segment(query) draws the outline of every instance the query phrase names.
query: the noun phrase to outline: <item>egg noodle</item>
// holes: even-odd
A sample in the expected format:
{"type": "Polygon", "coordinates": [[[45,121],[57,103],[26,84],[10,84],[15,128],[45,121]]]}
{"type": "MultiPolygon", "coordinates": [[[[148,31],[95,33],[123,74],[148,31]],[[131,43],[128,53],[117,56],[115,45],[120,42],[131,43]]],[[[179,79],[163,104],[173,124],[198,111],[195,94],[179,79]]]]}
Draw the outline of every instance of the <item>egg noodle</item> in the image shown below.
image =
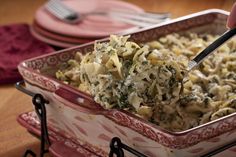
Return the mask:
{"type": "Polygon", "coordinates": [[[220,47],[217,51],[202,62],[197,69],[186,74],[187,65],[189,60],[213,41],[217,37],[212,35],[191,33],[178,34],[174,33],[160,38],[154,41],[139,45],[128,40],[130,36],[119,36],[111,35],[109,42],[96,42],[93,51],[83,56],[78,52],[73,60],[69,60],[65,69],[61,69],[56,72],[56,77],[64,82],[92,95],[96,102],[100,103],[104,108],[116,108],[129,111],[162,127],[171,131],[182,131],[216,119],[235,112],[236,108],[236,43],[233,39],[220,47]],[[183,77],[187,77],[187,81],[183,83],[183,77]]]}

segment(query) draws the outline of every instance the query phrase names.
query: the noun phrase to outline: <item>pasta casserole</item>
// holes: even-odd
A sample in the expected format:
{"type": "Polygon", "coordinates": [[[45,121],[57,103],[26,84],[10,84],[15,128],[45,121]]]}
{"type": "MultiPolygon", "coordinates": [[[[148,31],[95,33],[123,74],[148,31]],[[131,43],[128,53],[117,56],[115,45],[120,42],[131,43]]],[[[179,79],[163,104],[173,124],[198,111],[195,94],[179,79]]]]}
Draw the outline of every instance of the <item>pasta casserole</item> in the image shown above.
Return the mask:
{"type": "Polygon", "coordinates": [[[217,37],[209,34],[202,34],[190,33],[178,34],[174,33],[165,36],[153,41],[139,45],[134,42],[128,41],[129,36],[119,36],[111,35],[109,42],[96,42],[93,51],[83,56],[78,52],[73,60],[69,60],[65,69],[61,69],[56,72],[56,77],[64,82],[92,95],[96,102],[100,103],[104,108],[116,108],[129,111],[162,127],[171,131],[182,131],[216,119],[235,112],[236,110],[236,96],[235,92],[236,88],[236,42],[232,40],[228,42],[213,54],[203,61],[198,68],[186,74],[187,65],[189,60],[213,41],[217,37]],[[183,82],[183,77],[187,77],[187,81],[183,82]]]}

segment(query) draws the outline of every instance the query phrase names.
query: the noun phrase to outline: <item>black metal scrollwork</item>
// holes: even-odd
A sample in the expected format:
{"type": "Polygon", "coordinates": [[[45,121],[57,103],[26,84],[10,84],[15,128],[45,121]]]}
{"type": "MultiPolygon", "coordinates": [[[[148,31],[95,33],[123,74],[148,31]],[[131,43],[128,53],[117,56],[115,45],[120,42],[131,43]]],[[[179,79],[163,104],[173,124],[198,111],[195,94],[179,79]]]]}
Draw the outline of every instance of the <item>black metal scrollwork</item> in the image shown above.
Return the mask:
{"type": "Polygon", "coordinates": [[[110,143],[110,150],[109,157],[113,157],[115,155],[118,157],[124,157],[124,153],[123,149],[137,156],[138,157],[147,157],[147,156],[132,148],[122,143],[120,139],[118,137],[114,137],[114,139],[113,137],[110,143]]]}
{"type": "MultiPolygon", "coordinates": [[[[27,94],[28,95],[33,97],[32,100],[33,106],[34,104],[35,112],[37,113],[38,117],[40,120],[41,133],[40,138],[41,142],[40,151],[40,157],[43,157],[45,153],[48,153],[48,151],[46,148],[46,143],[49,147],[51,145],[48,133],[47,124],[46,108],[45,105],[49,103],[41,94],[35,94],[32,92],[25,89],[22,85],[23,82],[17,82],[16,84],[16,88],[21,91],[27,94]]],[[[32,150],[28,149],[23,156],[24,157],[28,157],[29,155],[33,157],[36,157],[36,152],[35,154],[32,150]]]]}

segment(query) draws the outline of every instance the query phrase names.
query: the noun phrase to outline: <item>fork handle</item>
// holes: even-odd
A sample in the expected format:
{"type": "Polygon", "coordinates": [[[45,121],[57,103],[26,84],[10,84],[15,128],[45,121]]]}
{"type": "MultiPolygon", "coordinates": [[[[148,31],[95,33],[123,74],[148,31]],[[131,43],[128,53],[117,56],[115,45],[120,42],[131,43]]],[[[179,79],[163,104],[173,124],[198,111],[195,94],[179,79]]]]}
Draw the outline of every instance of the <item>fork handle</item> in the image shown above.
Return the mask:
{"type": "Polygon", "coordinates": [[[206,57],[210,54],[216,49],[220,46],[225,42],[235,35],[236,33],[236,28],[232,29],[227,31],[217,39],[201,52],[195,57],[192,61],[196,62],[198,64],[206,57]]]}

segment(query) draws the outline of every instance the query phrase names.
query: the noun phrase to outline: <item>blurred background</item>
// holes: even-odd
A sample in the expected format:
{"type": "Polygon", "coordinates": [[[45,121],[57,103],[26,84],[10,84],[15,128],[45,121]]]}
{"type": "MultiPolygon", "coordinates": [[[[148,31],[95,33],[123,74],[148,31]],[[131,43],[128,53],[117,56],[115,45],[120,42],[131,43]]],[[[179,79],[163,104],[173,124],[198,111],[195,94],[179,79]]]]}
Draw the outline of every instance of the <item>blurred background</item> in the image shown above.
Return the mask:
{"type": "MultiPolygon", "coordinates": [[[[217,8],[225,10],[229,10],[235,0],[197,0],[198,1],[192,0],[139,0],[124,0],[125,2],[129,2],[138,6],[142,8],[146,11],[157,12],[169,12],[171,13],[173,18],[189,14],[207,9],[212,8],[217,8]]],[[[1,0],[0,3],[0,24],[8,24],[12,23],[23,22],[32,23],[32,21],[34,17],[35,12],[39,6],[43,5],[46,1],[47,0],[1,0]]]]}

